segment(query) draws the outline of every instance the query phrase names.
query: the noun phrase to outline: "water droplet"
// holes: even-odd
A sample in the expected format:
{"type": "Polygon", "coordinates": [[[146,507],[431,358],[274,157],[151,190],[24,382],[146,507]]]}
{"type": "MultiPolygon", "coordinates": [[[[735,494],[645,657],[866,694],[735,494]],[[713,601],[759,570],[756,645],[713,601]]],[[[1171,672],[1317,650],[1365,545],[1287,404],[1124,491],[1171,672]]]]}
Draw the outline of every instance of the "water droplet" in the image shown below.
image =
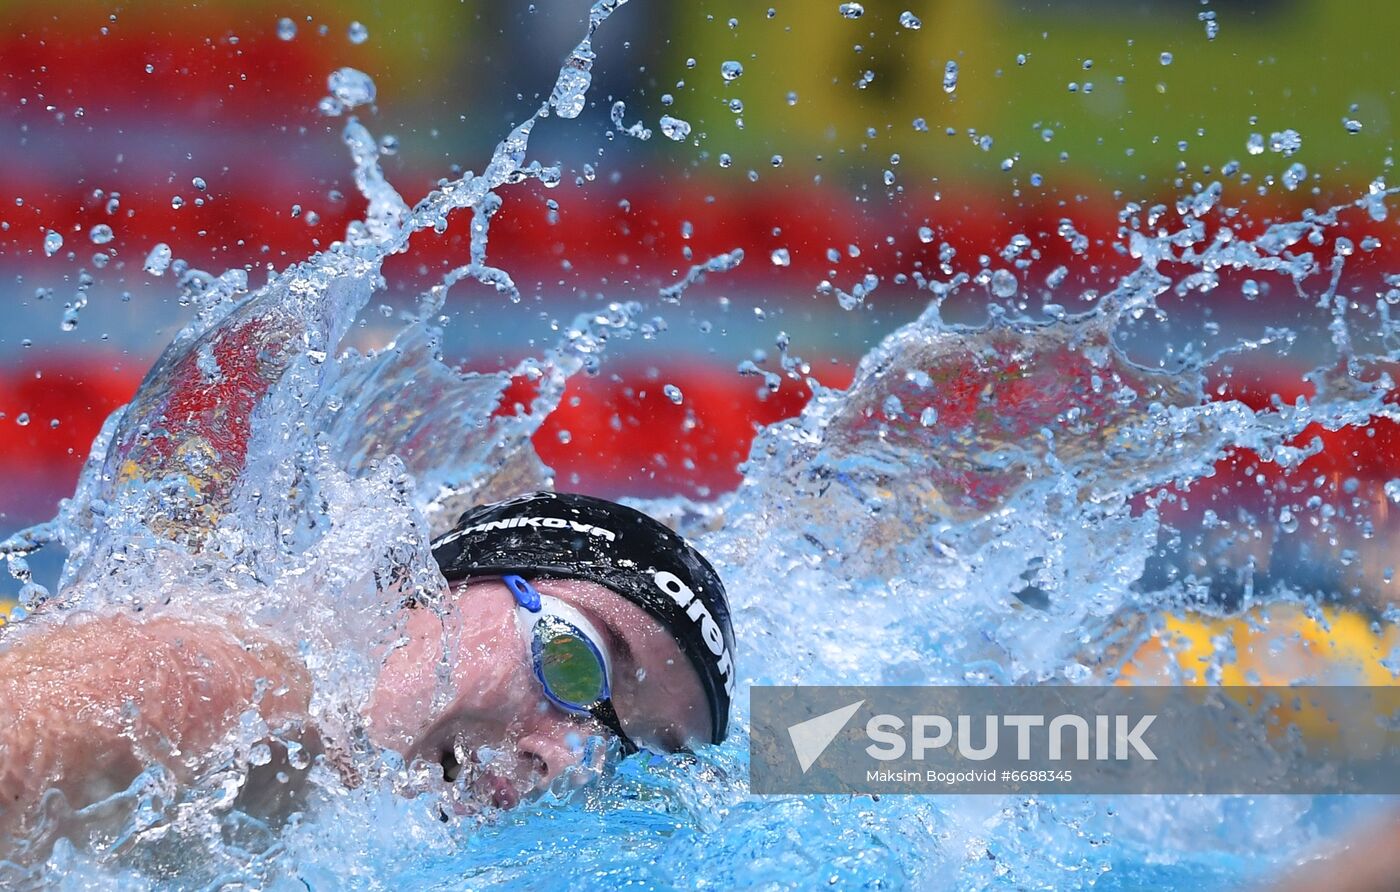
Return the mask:
{"type": "Polygon", "coordinates": [[[911,11],[906,10],[899,15],[899,23],[908,30],[919,30],[922,26],[921,20],[911,11]]]}
{"type": "Polygon", "coordinates": [[[771,165],[775,168],[781,167],[785,161],[781,154],[774,154],[770,160],[771,165]]]}
{"type": "Polygon", "coordinates": [[[26,412],[22,412],[15,419],[16,423],[21,426],[28,426],[30,422],[30,415],[26,412]]]}
{"type": "Polygon", "coordinates": [[[1400,478],[1390,480],[1385,483],[1384,488],[1385,495],[1394,503],[1400,504],[1400,478]]]}
{"type": "Polygon", "coordinates": [[[721,69],[721,73],[722,77],[725,82],[733,82],[743,75],[743,67],[741,63],[733,60],[722,62],[721,69]]]}
{"type": "Polygon", "coordinates": [[[1260,155],[1264,150],[1264,139],[1261,133],[1251,133],[1247,140],[1246,147],[1248,154],[1253,155],[1260,155]]]}
{"type": "Polygon", "coordinates": [[[290,17],[284,17],[279,20],[277,27],[277,34],[280,39],[284,41],[290,41],[294,39],[297,33],[297,25],[290,17]]]}
{"type": "Polygon", "coordinates": [[[668,115],[663,115],[660,119],[659,124],[662,134],[674,141],[683,141],[691,133],[691,126],[687,121],[668,115]]]}
{"type": "Polygon", "coordinates": [[[786,101],[789,106],[795,106],[798,100],[798,94],[794,91],[789,91],[786,96],[786,101]]]}
{"type": "Polygon", "coordinates": [[[202,177],[194,177],[192,180],[192,184],[198,191],[205,191],[207,188],[207,183],[202,177]]]}
{"type": "Polygon", "coordinates": [[[919,420],[921,425],[925,427],[930,427],[937,423],[938,417],[937,410],[931,406],[922,410],[919,420]]]}
{"type": "Polygon", "coordinates": [[[1172,64],[1173,60],[1173,53],[1165,51],[1159,55],[1159,61],[1162,66],[1168,66],[1172,64]]]}
{"type": "Polygon", "coordinates": [[[862,17],[865,11],[863,5],[857,2],[844,2],[839,5],[838,9],[841,16],[848,19],[856,19],[862,17]]]}
{"type": "Polygon", "coordinates": [[[787,248],[777,248],[772,251],[770,255],[770,260],[774,266],[782,267],[786,267],[790,265],[790,254],[787,248]]]}
{"type": "Polygon", "coordinates": [[[374,102],[376,95],[376,88],[372,79],[362,71],[349,67],[343,67],[332,73],[327,80],[329,90],[336,100],[345,108],[352,108],[358,105],[374,102]]]}
{"type": "Polygon", "coordinates": [[[1302,142],[1300,134],[1296,131],[1291,128],[1271,133],[1269,141],[1269,147],[1271,151],[1281,153],[1286,157],[1291,156],[1299,150],[1302,142]]]}
{"type": "Polygon", "coordinates": [[[1355,134],[1360,132],[1363,128],[1363,124],[1358,119],[1346,118],[1343,122],[1344,127],[1348,133],[1355,134]]]}
{"type": "Polygon", "coordinates": [[[114,237],[114,233],[110,226],[103,224],[97,224],[90,229],[89,236],[90,240],[95,244],[105,244],[111,242],[114,237]]]}
{"type": "Polygon", "coordinates": [[[934,239],[935,235],[933,230],[927,226],[920,226],[917,232],[920,242],[927,244],[931,243],[934,239]]]}
{"type": "Polygon", "coordinates": [[[50,424],[50,429],[57,429],[60,425],[60,419],[51,419],[50,424]]]}
{"type": "Polygon", "coordinates": [[[171,198],[170,204],[172,208],[177,210],[183,207],[185,203],[185,201],[181,195],[176,195],[171,198]]]}
{"type": "Polygon", "coordinates": [[[718,160],[719,165],[723,168],[729,168],[732,164],[732,157],[727,153],[720,153],[718,160]]]}
{"type": "Polygon", "coordinates": [[[170,265],[172,258],[172,250],[167,243],[158,243],[149,251],[144,264],[144,271],[154,276],[162,276],[170,265]]]}
{"type": "Polygon", "coordinates": [[[666,384],[663,389],[666,396],[673,404],[681,405],[683,401],[683,394],[679,387],[673,384],[666,384]]]}
{"type": "Polygon", "coordinates": [[[64,241],[62,235],[57,232],[52,230],[48,230],[45,235],[43,245],[46,256],[52,256],[62,248],[64,241]]]}
{"type": "Polygon", "coordinates": [[[586,94],[591,85],[592,67],[596,57],[592,50],[590,42],[586,37],[570,54],[560,71],[550,96],[549,104],[560,118],[575,119],[582,111],[586,103],[586,94]]]}
{"type": "Polygon", "coordinates": [[[946,64],[942,83],[943,89],[947,93],[951,94],[955,91],[958,83],[959,67],[956,61],[950,59],[946,64]]]}
{"type": "Polygon", "coordinates": [[[1295,163],[1285,170],[1282,176],[1282,181],[1285,187],[1290,191],[1296,190],[1299,185],[1307,178],[1307,169],[1302,163],[1295,163]]]}
{"type": "Polygon", "coordinates": [[[1008,298],[1014,296],[1018,289],[1018,283],[1014,274],[1005,269],[998,269],[991,275],[991,289],[994,295],[1001,298],[1008,298]]]}
{"type": "Polygon", "coordinates": [[[1198,20],[1204,23],[1205,32],[1208,40],[1213,41],[1218,36],[1219,30],[1219,25],[1216,19],[1216,13],[1212,10],[1208,10],[1198,13],[1198,20]]]}
{"type": "Polygon", "coordinates": [[[350,42],[356,45],[363,44],[367,39],[369,35],[367,27],[359,21],[352,21],[349,26],[347,34],[350,42]]]}

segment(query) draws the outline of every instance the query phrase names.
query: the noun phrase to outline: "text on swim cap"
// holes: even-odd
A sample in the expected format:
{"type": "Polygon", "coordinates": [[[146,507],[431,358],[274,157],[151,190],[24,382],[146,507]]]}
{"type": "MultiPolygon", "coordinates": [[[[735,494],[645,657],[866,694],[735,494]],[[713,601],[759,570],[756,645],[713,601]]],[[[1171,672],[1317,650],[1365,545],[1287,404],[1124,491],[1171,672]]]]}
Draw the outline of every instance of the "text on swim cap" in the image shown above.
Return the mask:
{"type": "Polygon", "coordinates": [[[732,698],[735,681],[731,656],[725,644],[721,628],[711,615],[706,606],[680,578],[668,571],[657,571],[653,577],[654,582],[678,605],[685,608],[687,616],[700,627],[701,635],[708,648],[717,659],[715,667],[723,677],[726,694],[732,698]]]}
{"type": "Polygon", "coordinates": [[[610,542],[615,541],[617,535],[612,531],[589,524],[562,518],[548,517],[519,517],[509,519],[492,521],[476,525],[459,530],[441,540],[440,544],[452,541],[463,536],[478,532],[485,532],[524,527],[559,529],[566,529],[601,538],[610,542]]]}

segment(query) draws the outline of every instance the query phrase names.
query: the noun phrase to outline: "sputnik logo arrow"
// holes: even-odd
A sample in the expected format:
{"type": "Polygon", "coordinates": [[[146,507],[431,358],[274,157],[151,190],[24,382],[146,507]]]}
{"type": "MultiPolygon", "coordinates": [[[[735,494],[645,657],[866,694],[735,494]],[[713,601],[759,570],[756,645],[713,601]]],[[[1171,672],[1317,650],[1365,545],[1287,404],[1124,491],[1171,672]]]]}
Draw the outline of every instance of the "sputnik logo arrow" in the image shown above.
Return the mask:
{"type": "Polygon", "coordinates": [[[805,774],[844,728],[850,719],[866,701],[862,700],[789,727],[788,731],[803,774],[805,774]]]}

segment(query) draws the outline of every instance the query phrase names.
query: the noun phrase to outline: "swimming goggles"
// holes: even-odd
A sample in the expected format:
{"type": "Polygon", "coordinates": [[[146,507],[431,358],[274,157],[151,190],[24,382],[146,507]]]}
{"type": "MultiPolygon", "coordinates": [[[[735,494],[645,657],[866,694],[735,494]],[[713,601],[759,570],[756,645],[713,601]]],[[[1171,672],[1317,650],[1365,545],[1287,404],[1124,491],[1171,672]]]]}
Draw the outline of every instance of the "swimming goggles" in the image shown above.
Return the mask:
{"type": "Polygon", "coordinates": [[[580,612],[560,599],[541,595],[528,581],[517,575],[503,575],[503,580],[516,599],[518,621],[527,644],[534,673],[551,703],[572,714],[591,717],[618,738],[623,756],[638,752],[639,748],[623,730],[611,699],[611,663],[601,634],[580,612]]]}

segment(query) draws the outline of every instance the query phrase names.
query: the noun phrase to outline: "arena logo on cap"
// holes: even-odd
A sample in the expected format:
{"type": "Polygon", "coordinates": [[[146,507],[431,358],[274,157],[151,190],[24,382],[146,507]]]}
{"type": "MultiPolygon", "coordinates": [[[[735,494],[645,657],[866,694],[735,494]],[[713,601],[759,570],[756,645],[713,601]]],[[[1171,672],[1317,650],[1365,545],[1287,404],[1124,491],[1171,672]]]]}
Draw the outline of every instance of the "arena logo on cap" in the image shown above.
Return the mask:
{"type": "Polygon", "coordinates": [[[723,633],[718,623],[714,620],[704,602],[700,600],[685,582],[669,571],[657,571],[653,577],[655,584],[677,604],[685,609],[688,617],[700,627],[701,635],[707,647],[716,658],[716,668],[724,679],[726,694],[732,698],[735,681],[731,655],[724,641],[723,633]]]}

